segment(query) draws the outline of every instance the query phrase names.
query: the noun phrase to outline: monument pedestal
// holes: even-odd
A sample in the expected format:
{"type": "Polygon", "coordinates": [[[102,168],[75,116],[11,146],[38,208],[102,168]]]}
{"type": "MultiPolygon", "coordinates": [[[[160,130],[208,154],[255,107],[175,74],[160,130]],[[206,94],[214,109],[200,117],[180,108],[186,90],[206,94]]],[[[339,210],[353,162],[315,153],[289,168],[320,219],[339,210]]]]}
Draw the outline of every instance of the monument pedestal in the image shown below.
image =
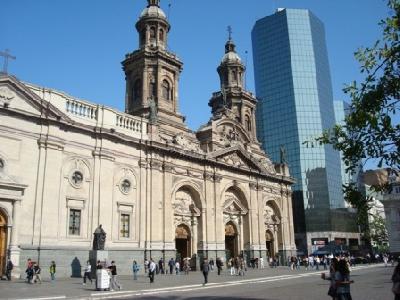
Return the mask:
{"type": "Polygon", "coordinates": [[[102,263],[103,267],[104,268],[108,267],[105,264],[107,260],[108,262],[108,251],[104,250],[91,250],[89,253],[89,259],[91,266],[91,274],[94,279],[96,276],[96,269],[97,261],[99,261],[102,263]]]}

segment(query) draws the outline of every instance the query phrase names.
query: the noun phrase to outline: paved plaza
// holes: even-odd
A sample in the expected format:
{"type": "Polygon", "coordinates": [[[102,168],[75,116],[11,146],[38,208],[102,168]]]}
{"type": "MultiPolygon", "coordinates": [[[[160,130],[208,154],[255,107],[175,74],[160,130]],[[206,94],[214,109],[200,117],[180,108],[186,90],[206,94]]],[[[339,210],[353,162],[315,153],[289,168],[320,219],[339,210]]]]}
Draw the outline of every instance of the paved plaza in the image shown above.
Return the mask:
{"type": "MultiPolygon", "coordinates": [[[[21,280],[9,281],[0,281],[0,299],[110,299],[114,298],[135,299],[147,298],[156,299],[195,299],[195,297],[202,297],[208,299],[300,299],[328,299],[326,292],[328,288],[328,281],[323,281],[319,278],[322,271],[311,270],[307,271],[303,268],[299,270],[292,271],[285,267],[279,267],[275,269],[268,268],[262,269],[249,269],[245,276],[231,276],[225,269],[221,277],[214,272],[210,273],[209,282],[206,286],[202,286],[203,278],[201,272],[192,272],[188,275],[156,275],[155,283],[150,285],[148,278],[142,275],[135,282],[131,276],[120,276],[119,280],[122,285],[122,290],[117,292],[101,291],[95,291],[95,284],[82,285],[82,278],[63,278],[51,283],[47,274],[43,274],[43,283],[30,285],[21,280]]],[[[377,299],[382,300],[391,298],[390,289],[391,285],[390,278],[393,268],[379,264],[375,265],[366,265],[358,266],[352,270],[352,277],[356,282],[352,287],[353,299],[377,299]]]]}

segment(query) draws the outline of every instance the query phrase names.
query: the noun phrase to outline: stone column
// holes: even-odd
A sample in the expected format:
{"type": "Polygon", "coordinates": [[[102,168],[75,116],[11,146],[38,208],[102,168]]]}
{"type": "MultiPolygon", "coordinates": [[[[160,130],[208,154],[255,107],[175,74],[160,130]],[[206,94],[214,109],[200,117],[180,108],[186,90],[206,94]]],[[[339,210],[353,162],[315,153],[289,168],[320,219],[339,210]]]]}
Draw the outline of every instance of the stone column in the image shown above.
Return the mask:
{"type": "Polygon", "coordinates": [[[21,273],[20,264],[20,249],[18,245],[19,216],[20,212],[19,213],[20,207],[21,205],[20,200],[15,200],[13,203],[13,210],[12,215],[13,221],[11,229],[10,238],[9,252],[10,258],[14,266],[13,270],[12,271],[12,277],[15,278],[20,278],[20,271],[21,273]]]}
{"type": "Polygon", "coordinates": [[[192,216],[192,255],[195,254],[197,255],[197,251],[198,237],[198,230],[197,225],[198,227],[197,217],[192,216]]]}
{"type": "Polygon", "coordinates": [[[243,216],[239,214],[238,221],[238,254],[240,254],[241,250],[244,250],[243,239],[243,216]]]}

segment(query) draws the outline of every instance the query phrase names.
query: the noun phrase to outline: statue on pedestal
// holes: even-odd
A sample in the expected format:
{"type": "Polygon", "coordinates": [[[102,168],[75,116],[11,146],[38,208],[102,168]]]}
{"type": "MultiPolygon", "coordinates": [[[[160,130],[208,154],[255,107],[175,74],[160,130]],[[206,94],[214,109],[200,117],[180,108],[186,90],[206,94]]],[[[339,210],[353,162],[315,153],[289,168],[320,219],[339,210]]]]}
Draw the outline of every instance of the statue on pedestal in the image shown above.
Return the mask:
{"type": "Polygon", "coordinates": [[[101,223],[96,229],[93,235],[94,235],[93,244],[93,250],[104,250],[105,243],[106,237],[106,233],[103,229],[101,223]]]}
{"type": "Polygon", "coordinates": [[[286,149],[282,144],[280,147],[280,163],[283,164],[287,164],[286,149]]]}

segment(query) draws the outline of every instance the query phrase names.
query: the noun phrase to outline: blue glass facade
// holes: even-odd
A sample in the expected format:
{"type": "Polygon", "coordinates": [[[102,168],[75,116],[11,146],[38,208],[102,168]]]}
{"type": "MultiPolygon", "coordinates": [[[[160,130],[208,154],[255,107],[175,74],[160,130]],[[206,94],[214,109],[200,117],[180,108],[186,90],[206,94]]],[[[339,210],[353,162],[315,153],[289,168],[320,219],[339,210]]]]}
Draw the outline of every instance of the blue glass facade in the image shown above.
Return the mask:
{"type": "Polygon", "coordinates": [[[324,27],[321,21],[308,10],[300,9],[282,9],[273,14],[257,21],[252,31],[253,55],[256,92],[259,101],[257,109],[257,135],[264,148],[274,161],[279,161],[281,144],[286,148],[287,160],[291,174],[298,181],[293,187],[294,220],[296,233],[339,230],[345,231],[343,219],[338,223],[333,210],[344,208],[342,185],[340,154],[328,145],[320,145],[314,142],[306,144],[305,141],[313,141],[315,137],[320,136],[323,130],[334,126],[335,119],[330,72],[326,47],[324,27]]]}

